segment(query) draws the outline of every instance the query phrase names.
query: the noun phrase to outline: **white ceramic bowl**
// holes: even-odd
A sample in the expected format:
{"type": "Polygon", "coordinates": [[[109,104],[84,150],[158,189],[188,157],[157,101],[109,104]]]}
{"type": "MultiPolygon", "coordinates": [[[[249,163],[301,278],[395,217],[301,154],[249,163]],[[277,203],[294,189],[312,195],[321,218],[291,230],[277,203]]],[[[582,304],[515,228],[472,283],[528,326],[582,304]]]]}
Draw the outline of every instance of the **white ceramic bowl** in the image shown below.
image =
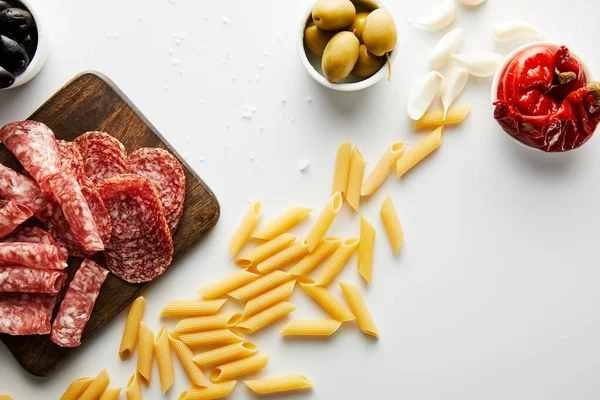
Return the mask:
{"type": "Polygon", "coordinates": [[[9,87],[1,90],[9,90],[20,86],[28,82],[38,74],[44,65],[48,57],[49,47],[48,33],[43,19],[40,15],[33,1],[31,0],[19,0],[28,10],[31,14],[36,24],[38,32],[38,42],[36,52],[33,58],[30,62],[25,71],[16,77],[15,82],[9,87]]]}
{"type": "MultiPolygon", "coordinates": [[[[322,85],[330,89],[347,92],[352,91],[356,91],[370,87],[385,77],[387,80],[388,72],[388,66],[387,61],[380,70],[370,77],[365,79],[361,79],[350,76],[336,83],[332,83],[327,80],[323,74],[321,68],[321,57],[314,56],[305,46],[304,41],[304,33],[307,23],[312,17],[313,4],[303,16],[298,30],[297,49],[300,60],[305,69],[313,79],[322,85]]],[[[380,0],[351,0],[357,7],[357,12],[361,12],[361,8],[380,8],[387,9],[380,0]]],[[[392,66],[396,57],[396,48],[389,55],[392,66]]]]}

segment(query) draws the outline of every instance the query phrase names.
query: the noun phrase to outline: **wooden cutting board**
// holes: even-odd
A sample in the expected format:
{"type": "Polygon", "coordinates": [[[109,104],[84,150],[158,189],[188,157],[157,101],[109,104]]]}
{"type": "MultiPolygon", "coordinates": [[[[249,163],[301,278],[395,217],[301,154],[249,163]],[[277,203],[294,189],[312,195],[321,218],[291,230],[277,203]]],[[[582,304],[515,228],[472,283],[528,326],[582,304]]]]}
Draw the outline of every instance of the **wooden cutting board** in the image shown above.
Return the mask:
{"type": "MultiPolygon", "coordinates": [[[[175,268],[176,259],[197,243],[219,220],[220,208],[214,194],[122,92],[107,77],[95,72],[86,72],[76,76],[28,118],[45,123],[53,130],[57,138],[71,141],[84,132],[97,130],[107,132],[121,141],[129,152],[142,147],[161,147],[169,150],[181,161],[186,177],[186,195],[184,212],[178,229],[173,237],[174,249],[173,264],[170,268],[175,268]]],[[[48,376],[79,349],[62,348],[51,342],[48,335],[38,336],[18,336],[0,335],[0,338],[25,370],[36,376],[48,376]]],[[[143,292],[149,284],[130,284],[110,274],[102,288],[91,317],[83,334],[81,347],[143,292]]],[[[12,168],[19,169],[19,163],[4,146],[0,145],[0,162],[12,168]]],[[[69,262],[69,282],[82,260],[70,257],[69,262]]],[[[101,257],[97,258],[102,265],[101,257]]],[[[155,282],[160,283],[160,277],[155,282]]]]}

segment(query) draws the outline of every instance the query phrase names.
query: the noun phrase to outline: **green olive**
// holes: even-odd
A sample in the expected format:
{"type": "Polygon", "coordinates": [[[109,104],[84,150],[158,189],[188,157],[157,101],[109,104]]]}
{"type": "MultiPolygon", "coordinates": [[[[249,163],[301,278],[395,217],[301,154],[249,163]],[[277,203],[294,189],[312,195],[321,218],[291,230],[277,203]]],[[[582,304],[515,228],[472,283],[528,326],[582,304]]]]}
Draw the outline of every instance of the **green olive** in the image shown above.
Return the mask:
{"type": "Polygon", "coordinates": [[[353,33],[347,31],[343,31],[334,35],[327,45],[324,51],[322,61],[322,69],[327,79],[331,82],[335,82],[348,76],[354,67],[359,57],[359,49],[360,43],[353,33]]]}
{"type": "Polygon", "coordinates": [[[382,56],[395,48],[397,40],[397,29],[391,14],[387,11],[380,8],[370,13],[365,21],[362,34],[363,41],[369,51],[377,56],[382,56]]]}
{"type": "Polygon", "coordinates": [[[370,77],[374,74],[381,68],[385,61],[383,58],[376,56],[369,52],[364,44],[361,44],[359,50],[359,56],[357,61],[351,73],[355,77],[363,79],[370,77]]]}
{"type": "Polygon", "coordinates": [[[359,39],[360,43],[363,43],[362,35],[364,24],[366,18],[369,14],[369,12],[359,12],[361,13],[357,13],[355,18],[351,25],[346,28],[346,30],[347,30],[354,33],[357,37],[359,39]]]}
{"type": "Polygon", "coordinates": [[[334,36],[334,32],[325,31],[319,28],[313,24],[312,24],[305,29],[304,38],[306,46],[315,56],[321,57],[326,46],[330,39],[334,36]]]}
{"type": "Polygon", "coordinates": [[[312,12],[312,17],[315,25],[321,29],[329,31],[338,31],[343,29],[350,25],[354,21],[356,14],[356,10],[354,4],[349,0],[318,0],[315,5],[312,12]]]}

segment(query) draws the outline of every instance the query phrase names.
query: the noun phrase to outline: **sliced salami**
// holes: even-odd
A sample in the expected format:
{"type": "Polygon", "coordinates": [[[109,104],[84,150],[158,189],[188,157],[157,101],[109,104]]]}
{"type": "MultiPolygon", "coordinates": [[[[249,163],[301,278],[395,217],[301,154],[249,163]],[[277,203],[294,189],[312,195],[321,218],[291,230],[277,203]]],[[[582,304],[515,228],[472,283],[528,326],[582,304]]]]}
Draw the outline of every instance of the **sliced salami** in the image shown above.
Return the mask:
{"type": "Polygon", "coordinates": [[[62,281],[66,275],[63,271],[37,269],[20,266],[0,266],[0,292],[5,293],[58,293],[62,286],[62,281]]]}
{"type": "Polygon", "coordinates": [[[42,192],[37,183],[31,178],[17,172],[0,163],[0,197],[9,200],[13,200],[17,203],[28,207],[38,217],[45,211],[48,199],[42,192]]]}
{"type": "Polygon", "coordinates": [[[51,177],[60,171],[60,162],[58,148],[54,134],[50,128],[40,122],[27,120],[28,121],[14,122],[6,125],[0,129],[0,140],[17,158],[23,167],[36,181],[44,193],[50,194],[51,192],[48,182],[51,177]]]}
{"type": "Polygon", "coordinates": [[[86,161],[91,157],[107,157],[119,159],[123,161],[127,161],[127,153],[124,146],[119,140],[104,132],[94,131],[83,133],[72,142],[78,147],[80,153],[86,161]]]}
{"type": "Polygon", "coordinates": [[[171,263],[173,251],[173,245],[168,226],[162,210],[162,205],[155,188],[148,179],[138,175],[129,174],[116,176],[104,181],[97,187],[110,215],[113,228],[111,239],[107,245],[104,253],[107,267],[114,274],[124,280],[133,283],[145,282],[150,281],[164,273],[171,263]]]}
{"type": "Polygon", "coordinates": [[[157,189],[162,203],[165,216],[172,235],[177,228],[183,212],[186,186],[184,171],[180,163],[172,154],[165,150],[158,148],[142,148],[130,154],[128,161],[130,171],[137,174],[145,177],[151,181],[157,189]]]}
{"type": "Polygon", "coordinates": [[[84,167],[85,175],[96,185],[102,181],[116,175],[128,173],[128,168],[124,161],[120,159],[108,157],[90,157],[85,159],[84,167]]]}
{"type": "Polygon", "coordinates": [[[12,232],[22,223],[29,219],[33,214],[30,209],[22,205],[18,205],[13,199],[5,204],[0,203],[0,226],[0,238],[3,238],[12,232]]]}
{"type": "Polygon", "coordinates": [[[89,207],[97,227],[100,236],[104,244],[108,243],[111,237],[112,227],[110,216],[93,182],[87,177],[83,176],[82,179],[81,189],[89,207]]]}
{"type": "Polygon", "coordinates": [[[46,294],[5,293],[0,293],[0,333],[12,335],[38,335],[49,334],[51,330],[50,320],[56,299],[56,295],[46,294]]]}
{"type": "MultiPolygon", "coordinates": [[[[39,227],[33,226],[22,226],[13,231],[11,234],[1,239],[0,242],[11,243],[17,242],[36,243],[50,245],[59,247],[53,236],[48,232],[39,227]]],[[[63,260],[66,261],[68,257],[68,252],[66,248],[60,246],[60,250],[63,260]]]]}
{"type": "Polygon", "coordinates": [[[0,265],[18,265],[41,269],[46,269],[61,270],[65,269],[67,265],[58,247],[45,244],[18,242],[9,243],[0,243],[0,265]]]}
{"type": "Polygon", "coordinates": [[[72,280],[61,304],[57,315],[52,326],[51,339],[57,345],[63,347],[78,347],[81,343],[81,338],[85,327],[91,315],[101,287],[105,280],[108,272],[93,261],[85,259],[75,274],[72,280]]]}
{"type": "Polygon", "coordinates": [[[83,158],[78,149],[73,143],[62,140],[58,140],[57,144],[59,152],[61,166],[64,170],[66,168],[74,173],[79,182],[81,182],[81,179],[84,175],[84,162],[83,158]]]}

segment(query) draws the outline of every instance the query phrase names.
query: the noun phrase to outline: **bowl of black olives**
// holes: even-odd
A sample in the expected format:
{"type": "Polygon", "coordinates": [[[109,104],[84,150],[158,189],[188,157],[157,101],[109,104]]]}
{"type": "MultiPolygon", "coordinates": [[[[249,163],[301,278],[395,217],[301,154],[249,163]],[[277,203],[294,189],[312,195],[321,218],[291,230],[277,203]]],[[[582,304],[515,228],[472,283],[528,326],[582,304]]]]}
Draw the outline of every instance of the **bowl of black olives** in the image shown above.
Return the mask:
{"type": "Polygon", "coordinates": [[[23,85],[35,77],[44,65],[48,54],[47,33],[31,0],[0,0],[0,90],[10,89],[23,85]]]}

